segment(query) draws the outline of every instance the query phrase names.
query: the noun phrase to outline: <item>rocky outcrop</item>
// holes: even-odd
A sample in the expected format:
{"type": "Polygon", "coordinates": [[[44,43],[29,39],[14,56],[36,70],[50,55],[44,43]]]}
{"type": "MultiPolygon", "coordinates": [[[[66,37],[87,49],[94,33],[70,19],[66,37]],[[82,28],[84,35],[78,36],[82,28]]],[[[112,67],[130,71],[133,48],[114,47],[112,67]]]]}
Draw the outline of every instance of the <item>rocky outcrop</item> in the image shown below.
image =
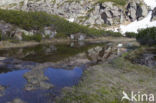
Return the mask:
{"type": "MultiPolygon", "coordinates": [[[[95,27],[99,28],[104,26],[107,25],[116,25],[126,22],[124,21],[129,21],[140,20],[146,16],[148,12],[148,8],[147,7],[142,0],[131,0],[127,1],[127,5],[123,6],[116,5],[112,2],[97,3],[97,1],[95,0],[80,0],[78,3],[77,1],[61,0],[23,0],[25,1],[20,1],[17,3],[15,3],[16,5],[9,7],[10,4],[6,5],[6,8],[4,5],[3,8],[12,9],[20,9],[26,11],[44,11],[48,13],[57,15],[61,16],[65,18],[71,22],[74,22],[85,25],[89,25],[91,27],[95,27]]],[[[2,6],[0,6],[1,7],[2,9],[2,6]]]]}
{"type": "Polygon", "coordinates": [[[56,34],[57,33],[55,29],[56,28],[50,27],[45,27],[43,33],[43,37],[53,38],[56,34]]]}
{"type": "Polygon", "coordinates": [[[56,34],[57,33],[54,27],[53,26],[45,27],[44,26],[43,31],[39,30],[32,30],[28,31],[20,28],[14,25],[7,23],[6,22],[1,20],[0,23],[0,32],[2,36],[2,40],[6,40],[11,38],[12,39],[19,40],[19,41],[23,40],[23,35],[30,36],[32,36],[38,34],[42,34],[42,37],[45,38],[53,38],[56,34]]]}
{"type": "Polygon", "coordinates": [[[27,31],[19,28],[14,25],[12,25],[3,21],[0,21],[0,31],[2,35],[2,40],[9,39],[10,38],[14,39],[13,38],[16,40],[22,40],[23,39],[22,36],[23,34],[28,35],[32,35],[35,33],[27,31]]]}
{"type": "Polygon", "coordinates": [[[137,1],[135,2],[133,1],[129,3],[128,2],[126,14],[128,18],[132,21],[137,20],[135,19],[139,20],[146,16],[148,14],[148,10],[146,5],[142,4],[140,4],[142,3],[137,1]]]}
{"type": "Polygon", "coordinates": [[[70,39],[73,40],[80,41],[85,40],[86,36],[85,34],[81,33],[75,33],[77,34],[72,34],[70,35],[70,39]]]}
{"type": "Polygon", "coordinates": [[[154,8],[154,10],[152,12],[152,16],[151,21],[155,21],[156,19],[156,8],[154,8]]]}
{"type": "Polygon", "coordinates": [[[124,13],[122,9],[123,8],[117,7],[119,6],[114,6],[112,2],[104,2],[106,3],[102,3],[100,6],[101,9],[100,10],[102,19],[104,20],[104,23],[110,25],[123,23],[125,16],[124,18],[124,13]]]}

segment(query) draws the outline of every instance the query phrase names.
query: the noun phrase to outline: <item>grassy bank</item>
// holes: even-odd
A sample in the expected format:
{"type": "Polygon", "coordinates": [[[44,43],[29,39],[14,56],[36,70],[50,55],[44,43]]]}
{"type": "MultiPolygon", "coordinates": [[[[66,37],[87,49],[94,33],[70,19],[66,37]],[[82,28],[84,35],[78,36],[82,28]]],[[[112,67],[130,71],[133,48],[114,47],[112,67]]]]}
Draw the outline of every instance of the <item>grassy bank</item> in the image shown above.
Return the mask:
{"type": "Polygon", "coordinates": [[[38,30],[42,31],[44,27],[48,26],[52,26],[55,30],[56,28],[57,33],[61,34],[68,35],[80,32],[85,34],[89,36],[122,36],[120,35],[122,34],[109,31],[99,30],[92,28],[88,28],[87,26],[83,26],[75,23],[71,23],[63,18],[59,17],[55,15],[51,15],[44,12],[26,12],[22,11],[8,10],[2,10],[1,8],[0,13],[0,20],[4,20],[5,22],[13,24],[17,26],[26,30],[38,30]]]}
{"type": "Polygon", "coordinates": [[[133,64],[127,60],[122,56],[123,57],[119,57],[108,63],[105,63],[94,66],[89,68],[85,71],[82,79],[78,86],[76,86],[72,88],[68,88],[64,89],[63,94],[61,98],[57,99],[57,103],[131,103],[127,101],[120,102],[123,95],[122,92],[124,91],[130,95],[131,91],[135,91],[136,92],[140,91],[142,93],[152,93],[156,95],[156,71],[153,70],[147,67],[135,64],[133,64]]]}

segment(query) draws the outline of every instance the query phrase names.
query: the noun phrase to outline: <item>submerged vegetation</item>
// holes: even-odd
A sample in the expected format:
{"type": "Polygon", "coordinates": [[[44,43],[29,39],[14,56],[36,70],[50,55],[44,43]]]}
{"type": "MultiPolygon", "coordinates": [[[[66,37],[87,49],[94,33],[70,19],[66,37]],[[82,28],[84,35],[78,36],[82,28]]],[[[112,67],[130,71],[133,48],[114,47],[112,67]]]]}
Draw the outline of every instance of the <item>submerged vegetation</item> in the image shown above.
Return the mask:
{"type": "Polygon", "coordinates": [[[79,32],[87,34],[89,36],[121,36],[121,34],[120,33],[116,33],[111,31],[98,30],[93,28],[88,28],[90,27],[80,25],[76,23],[71,23],[63,18],[60,17],[55,15],[51,15],[44,12],[26,12],[22,11],[8,10],[2,10],[1,8],[0,13],[0,20],[4,20],[5,22],[13,24],[17,26],[26,30],[43,30],[43,28],[47,26],[52,26],[55,30],[56,28],[57,33],[62,34],[69,36],[71,34],[77,33],[79,32]]]}

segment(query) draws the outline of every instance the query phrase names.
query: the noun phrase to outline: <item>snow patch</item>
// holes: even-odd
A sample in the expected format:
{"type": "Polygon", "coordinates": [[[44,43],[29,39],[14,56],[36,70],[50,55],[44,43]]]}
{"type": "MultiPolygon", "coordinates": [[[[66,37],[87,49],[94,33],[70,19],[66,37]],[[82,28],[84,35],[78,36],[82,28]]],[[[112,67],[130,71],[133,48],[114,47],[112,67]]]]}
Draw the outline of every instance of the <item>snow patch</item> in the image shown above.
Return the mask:
{"type": "Polygon", "coordinates": [[[74,18],[69,18],[71,19],[66,19],[70,22],[74,22],[74,18]]]}
{"type": "Polygon", "coordinates": [[[150,19],[151,21],[152,12],[150,11],[148,15],[142,20],[138,21],[135,21],[125,26],[126,25],[121,25],[120,27],[121,33],[129,32],[133,32],[138,33],[136,32],[140,29],[144,29],[149,27],[153,27],[156,26],[156,21],[151,22],[150,19]]]}
{"type": "Polygon", "coordinates": [[[144,0],[145,4],[146,4],[152,9],[154,9],[156,6],[156,0],[144,0]]]}
{"type": "MultiPolygon", "coordinates": [[[[144,29],[150,27],[155,27],[156,25],[156,21],[152,21],[151,23],[152,11],[150,11],[148,15],[142,20],[138,21],[137,20],[127,25],[120,25],[120,29],[121,33],[125,34],[123,33],[128,32],[133,32],[137,33],[139,29],[144,29]]],[[[152,9],[154,9],[156,6],[156,0],[144,0],[145,3],[152,9]]]]}

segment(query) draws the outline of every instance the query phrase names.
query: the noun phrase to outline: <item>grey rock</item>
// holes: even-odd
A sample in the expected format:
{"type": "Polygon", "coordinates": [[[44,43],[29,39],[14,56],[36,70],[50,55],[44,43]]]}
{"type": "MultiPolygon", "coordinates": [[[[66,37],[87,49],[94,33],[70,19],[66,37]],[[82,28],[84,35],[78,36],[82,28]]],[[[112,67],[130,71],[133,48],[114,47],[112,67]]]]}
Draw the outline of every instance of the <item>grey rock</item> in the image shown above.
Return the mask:
{"type": "Polygon", "coordinates": [[[70,36],[71,40],[75,40],[80,41],[85,40],[86,36],[85,34],[81,33],[77,33],[75,34],[71,34],[70,36]]]}
{"type": "MultiPolygon", "coordinates": [[[[87,25],[90,27],[96,27],[100,28],[103,24],[112,25],[118,25],[125,22],[125,21],[129,21],[140,20],[146,16],[148,12],[148,8],[147,7],[142,0],[126,0],[130,3],[124,7],[121,7],[117,5],[115,5],[111,2],[97,3],[93,0],[81,0],[78,2],[74,1],[62,0],[53,0],[55,1],[47,0],[19,0],[19,1],[15,0],[17,4],[15,7],[8,7],[9,4],[12,3],[13,0],[9,0],[10,3],[8,4],[7,2],[6,6],[1,7],[0,5],[0,8],[7,9],[14,9],[28,11],[42,11],[52,14],[60,16],[68,20],[75,19],[71,21],[73,21],[77,23],[79,23],[83,25],[87,25]],[[21,6],[21,1],[25,1],[24,2],[21,6]],[[79,18],[84,17],[83,21],[79,18]]],[[[52,32],[48,30],[47,31],[46,29],[45,34],[52,34],[51,36],[52,38],[55,34],[55,31],[52,32]]],[[[0,3],[1,5],[1,0],[0,3]]]]}
{"type": "Polygon", "coordinates": [[[23,34],[24,33],[17,30],[14,35],[14,37],[16,40],[20,40],[20,41],[24,38],[22,36],[23,34]]]}
{"type": "Polygon", "coordinates": [[[48,37],[53,38],[56,34],[57,33],[55,29],[52,27],[45,27],[44,30],[44,36],[50,36],[48,37]]]}
{"type": "Polygon", "coordinates": [[[127,6],[126,16],[128,17],[130,21],[140,20],[146,16],[147,16],[148,12],[148,10],[147,5],[144,4],[138,1],[133,1],[135,0],[131,1],[130,1],[127,6]]]}
{"type": "Polygon", "coordinates": [[[103,19],[104,23],[110,25],[123,23],[125,19],[124,18],[124,13],[122,9],[122,8],[119,7],[112,4],[114,3],[111,2],[104,2],[106,3],[102,3],[100,11],[101,13],[101,18],[103,19]]]}
{"type": "Polygon", "coordinates": [[[156,19],[156,8],[154,8],[154,10],[152,12],[152,16],[151,21],[155,21],[156,19]]]}
{"type": "Polygon", "coordinates": [[[23,39],[22,37],[23,33],[25,35],[34,35],[34,32],[30,31],[27,31],[22,29],[10,24],[5,22],[6,21],[0,21],[0,31],[2,34],[2,40],[8,39],[9,38],[17,40],[22,40],[23,39]]]}

